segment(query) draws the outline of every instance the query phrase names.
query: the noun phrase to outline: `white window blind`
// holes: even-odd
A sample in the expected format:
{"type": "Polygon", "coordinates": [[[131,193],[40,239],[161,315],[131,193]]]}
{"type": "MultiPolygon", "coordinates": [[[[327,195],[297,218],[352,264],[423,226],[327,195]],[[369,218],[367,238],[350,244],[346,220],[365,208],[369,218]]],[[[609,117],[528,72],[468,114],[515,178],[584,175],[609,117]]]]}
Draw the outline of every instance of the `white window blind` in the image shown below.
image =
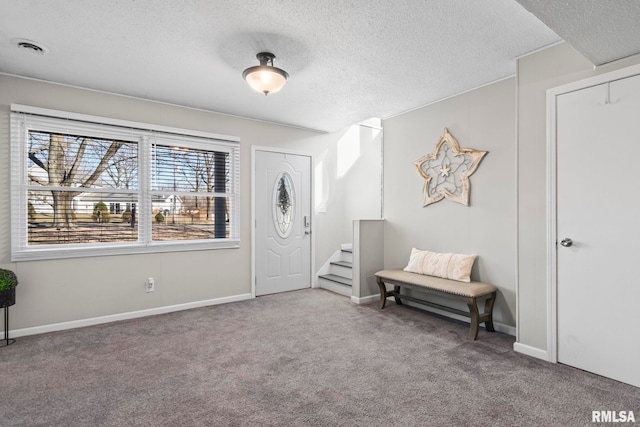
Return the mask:
{"type": "Polygon", "coordinates": [[[157,129],[149,125],[33,108],[12,106],[11,123],[12,189],[12,260],[18,260],[168,251],[239,247],[239,145],[237,139],[182,130],[165,128],[157,129]]]}

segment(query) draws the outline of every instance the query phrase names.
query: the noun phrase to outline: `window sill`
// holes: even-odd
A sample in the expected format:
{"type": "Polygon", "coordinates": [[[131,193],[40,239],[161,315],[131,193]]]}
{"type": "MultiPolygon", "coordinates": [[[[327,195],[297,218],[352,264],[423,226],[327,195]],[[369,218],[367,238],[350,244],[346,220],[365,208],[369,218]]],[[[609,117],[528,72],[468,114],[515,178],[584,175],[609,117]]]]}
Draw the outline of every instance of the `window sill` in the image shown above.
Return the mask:
{"type": "Polygon", "coordinates": [[[13,262],[58,259],[65,259],[85,257],[96,257],[120,255],[197,251],[207,250],[232,249],[240,247],[240,239],[220,239],[214,242],[175,241],[167,242],[154,242],[147,245],[136,243],[119,245],[103,246],[99,248],[82,246],[80,245],[71,247],[67,245],[63,247],[31,248],[23,250],[13,250],[11,260],[13,262]]]}

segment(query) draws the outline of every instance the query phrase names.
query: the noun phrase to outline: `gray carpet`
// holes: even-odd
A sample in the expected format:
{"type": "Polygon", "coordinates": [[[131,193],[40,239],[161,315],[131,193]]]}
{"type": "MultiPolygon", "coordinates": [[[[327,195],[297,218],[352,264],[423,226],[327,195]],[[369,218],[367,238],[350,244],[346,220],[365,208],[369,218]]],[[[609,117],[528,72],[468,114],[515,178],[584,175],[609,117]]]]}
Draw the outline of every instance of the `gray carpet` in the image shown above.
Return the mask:
{"type": "Polygon", "coordinates": [[[640,417],[640,389],[565,366],[551,364],[513,352],[513,337],[481,330],[477,342],[467,342],[468,325],[390,303],[383,312],[376,305],[355,306],[344,297],[319,289],[309,289],[234,303],[18,339],[14,345],[0,349],[0,426],[457,426],[591,426],[591,410],[633,410],[640,417]]]}

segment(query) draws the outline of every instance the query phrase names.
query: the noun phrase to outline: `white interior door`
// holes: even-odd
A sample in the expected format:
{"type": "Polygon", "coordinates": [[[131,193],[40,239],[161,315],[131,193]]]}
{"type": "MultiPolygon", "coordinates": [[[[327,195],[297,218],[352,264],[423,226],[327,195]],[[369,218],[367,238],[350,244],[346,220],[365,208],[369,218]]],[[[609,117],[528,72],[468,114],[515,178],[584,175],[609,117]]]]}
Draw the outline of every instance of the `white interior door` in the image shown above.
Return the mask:
{"type": "Polygon", "coordinates": [[[640,387],[640,328],[638,324],[640,293],[640,177],[638,172],[640,159],[640,75],[560,95],[556,98],[557,210],[557,355],[560,362],[640,387]]]}
{"type": "Polygon", "coordinates": [[[255,248],[256,296],[311,287],[311,156],[276,152],[255,150],[255,174],[254,178],[255,198],[255,248]]]}

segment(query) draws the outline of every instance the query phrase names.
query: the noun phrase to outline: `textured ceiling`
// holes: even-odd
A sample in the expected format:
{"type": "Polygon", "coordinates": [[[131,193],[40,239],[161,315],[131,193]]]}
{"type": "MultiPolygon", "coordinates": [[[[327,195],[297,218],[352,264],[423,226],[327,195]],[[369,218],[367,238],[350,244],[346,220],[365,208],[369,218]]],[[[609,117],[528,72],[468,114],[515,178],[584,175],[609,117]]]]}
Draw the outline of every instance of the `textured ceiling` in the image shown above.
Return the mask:
{"type": "Polygon", "coordinates": [[[516,57],[559,41],[559,37],[514,0],[388,0],[346,2],[342,0],[254,0],[232,1],[191,0],[0,0],[0,72],[161,101],[218,112],[325,131],[333,131],[372,117],[385,118],[514,74],[516,57]],[[241,77],[243,69],[257,64],[256,53],[265,50],[276,54],[275,65],[286,70],[292,76],[283,90],[267,97],[251,90],[241,77]],[[48,55],[39,55],[15,47],[10,40],[17,38],[30,39],[49,47],[48,55]]]}
{"type": "Polygon", "coordinates": [[[550,28],[595,65],[600,65],[640,53],[640,0],[567,0],[559,1],[537,0],[515,0],[535,15],[550,28]]]}

